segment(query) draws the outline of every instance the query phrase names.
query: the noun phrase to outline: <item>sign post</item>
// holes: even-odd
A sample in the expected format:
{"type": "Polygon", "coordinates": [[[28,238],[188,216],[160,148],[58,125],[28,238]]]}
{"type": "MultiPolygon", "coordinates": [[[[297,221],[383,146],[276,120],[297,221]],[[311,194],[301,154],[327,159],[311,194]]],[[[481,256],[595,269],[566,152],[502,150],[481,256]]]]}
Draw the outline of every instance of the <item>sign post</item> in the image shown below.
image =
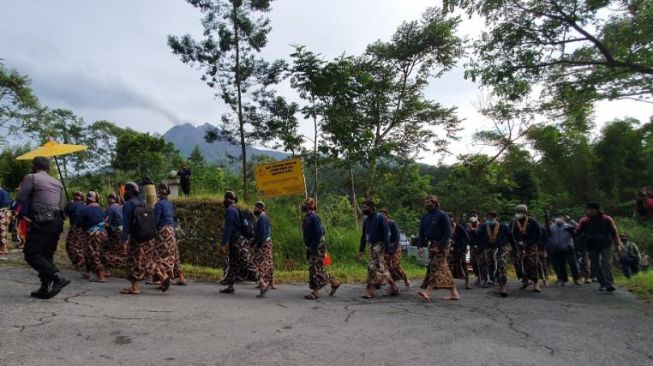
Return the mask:
{"type": "Polygon", "coordinates": [[[255,170],[255,176],[258,197],[267,198],[297,194],[307,194],[303,169],[303,164],[301,159],[291,159],[269,164],[264,164],[256,165],[255,170]]]}

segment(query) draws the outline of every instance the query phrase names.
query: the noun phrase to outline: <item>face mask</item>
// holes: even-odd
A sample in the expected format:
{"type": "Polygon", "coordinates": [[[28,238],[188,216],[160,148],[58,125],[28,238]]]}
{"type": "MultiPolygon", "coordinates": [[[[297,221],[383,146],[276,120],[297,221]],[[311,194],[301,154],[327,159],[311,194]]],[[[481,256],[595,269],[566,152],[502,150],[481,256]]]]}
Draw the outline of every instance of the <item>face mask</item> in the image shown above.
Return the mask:
{"type": "Polygon", "coordinates": [[[261,211],[255,210],[254,213],[255,216],[258,217],[261,215],[261,211]]]}
{"type": "Polygon", "coordinates": [[[304,204],[304,205],[301,206],[301,211],[304,212],[308,212],[308,206],[304,204]]]}
{"type": "Polygon", "coordinates": [[[515,213],[515,218],[517,219],[521,219],[525,217],[525,215],[521,213],[517,213],[516,215],[515,213]]]}
{"type": "Polygon", "coordinates": [[[492,219],[489,219],[485,222],[489,225],[494,225],[496,224],[496,220],[492,219]]]}
{"type": "Polygon", "coordinates": [[[223,202],[224,207],[229,207],[231,205],[231,201],[230,200],[226,200],[226,198],[223,202]]]}
{"type": "Polygon", "coordinates": [[[478,219],[476,216],[472,216],[471,218],[470,216],[470,222],[475,223],[479,220],[478,219]]]}

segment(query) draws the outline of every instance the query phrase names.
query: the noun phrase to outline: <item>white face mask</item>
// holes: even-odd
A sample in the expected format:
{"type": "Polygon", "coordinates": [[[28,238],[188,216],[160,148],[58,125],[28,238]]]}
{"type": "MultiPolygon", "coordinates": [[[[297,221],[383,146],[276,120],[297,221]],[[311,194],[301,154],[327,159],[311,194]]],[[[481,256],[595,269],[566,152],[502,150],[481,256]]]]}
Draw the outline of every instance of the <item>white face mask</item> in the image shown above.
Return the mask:
{"type": "Polygon", "coordinates": [[[476,216],[471,216],[470,218],[470,222],[475,223],[479,220],[478,219],[476,216]]]}
{"type": "Polygon", "coordinates": [[[516,215],[515,213],[515,218],[517,219],[521,219],[525,217],[526,216],[522,213],[517,213],[516,215]]]}

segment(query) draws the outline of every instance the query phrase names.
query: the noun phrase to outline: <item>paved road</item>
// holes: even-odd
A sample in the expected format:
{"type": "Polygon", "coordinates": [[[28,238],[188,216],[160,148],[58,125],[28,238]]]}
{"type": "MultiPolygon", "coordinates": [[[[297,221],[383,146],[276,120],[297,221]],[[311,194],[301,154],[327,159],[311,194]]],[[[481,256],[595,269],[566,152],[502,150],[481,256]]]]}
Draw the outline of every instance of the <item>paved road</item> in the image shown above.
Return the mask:
{"type": "Polygon", "coordinates": [[[513,295],[506,299],[498,298],[485,289],[462,291],[463,300],[459,302],[434,301],[426,304],[416,296],[413,289],[394,299],[379,298],[368,301],[359,299],[362,286],[345,286],[333,297],[311,302],[303,299],[306,286],[283,285],[264,299],[255,299],[257,292],[250,284],[239,287],[233,296],[218,294],[216,284],[197,283],[162,294],[154,289],[145,289],[140,296],[119,295],[118,291],[127,284],[125,280],[111,279],[106,285],[83,282],[76,273],[66,272],[76,280],[56,298],[47,302],[30,298],[27,293],[38,286],[35,274],[26,268],[0,268],[0,365],[19,365],[332,365],[653,365],[653,307],[625,293],[608,294],[598,293],[593,286],[578,288],[547,288],[541,295],[512,289],[513,295]]]}

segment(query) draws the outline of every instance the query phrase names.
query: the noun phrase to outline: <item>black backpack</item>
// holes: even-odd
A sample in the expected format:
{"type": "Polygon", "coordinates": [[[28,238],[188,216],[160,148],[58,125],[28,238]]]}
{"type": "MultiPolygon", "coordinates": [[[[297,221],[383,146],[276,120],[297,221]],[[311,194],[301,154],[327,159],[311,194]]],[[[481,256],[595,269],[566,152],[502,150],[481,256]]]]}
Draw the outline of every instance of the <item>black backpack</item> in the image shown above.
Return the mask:
{"type": "Polygon", "coordinates": [[[133,200],[135,207],[133,213],[130,234],[133,239],[138,243],[146,242],[153,239],[157,236],[157,232],[156,221],[153,209],[141,201],[137,200],[133,200]]]}
{"type": "Polygon", "coordinates": [[[248,239],[254,238],[254,225],[256,220],[254,214],[250,210],[246,209],[239,209],[240,223],[240,229],[241,235],[248,239]]]}

